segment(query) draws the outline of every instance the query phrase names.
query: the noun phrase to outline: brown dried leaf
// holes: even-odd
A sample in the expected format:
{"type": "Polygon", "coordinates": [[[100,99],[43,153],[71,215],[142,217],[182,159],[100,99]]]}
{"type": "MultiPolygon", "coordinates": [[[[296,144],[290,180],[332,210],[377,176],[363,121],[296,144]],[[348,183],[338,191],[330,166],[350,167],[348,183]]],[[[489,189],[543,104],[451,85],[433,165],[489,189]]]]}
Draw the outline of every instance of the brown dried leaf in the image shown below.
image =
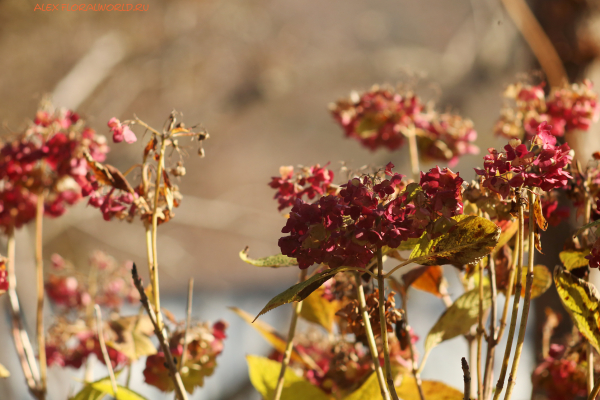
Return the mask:
{"type": "Polygon", "coordinates": [[[144,150],[143,161],[144,165],[150,152],[151,151],[155,151],[157,142],[155,136],[153,135],[149,142],[147,144],[144,150]]]}
{"type": "Polygon", "coordinates": [[[444,279],[443,274],[443,267],[435,265],[433,266],[424,266],[413,269],[402,276],[405,287],[407,288],[411,286],[415,288],[432,294],[441,298],[440,288],[444,279]]]}
{"type": "Polygon", "coordinates": [[[502,291],[506,289],[509,283],[508,281],[511,270],[512,264],[512,251],[508,245],[504,245],[495,253],[494,258],[495,263],[496,283],[498,291],[502,291]]]}
{"type": "Polygon", "coordinates": [[[543,214],[540,197],[536,196],[533,208],[534,215],[537,225],[541,230],[546,231],[548,224],[543,214]]]}

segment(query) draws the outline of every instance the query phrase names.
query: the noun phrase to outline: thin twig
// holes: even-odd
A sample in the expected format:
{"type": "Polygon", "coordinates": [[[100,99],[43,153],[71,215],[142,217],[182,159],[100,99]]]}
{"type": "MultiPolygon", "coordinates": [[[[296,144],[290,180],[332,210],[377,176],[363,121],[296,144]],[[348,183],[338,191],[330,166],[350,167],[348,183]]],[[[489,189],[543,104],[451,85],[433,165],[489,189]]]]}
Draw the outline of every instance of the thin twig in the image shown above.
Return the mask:
{"type": "Polygon", "coordinates": [[[154,327],[154,330],[166,360],[166,365],[174,385],[176,393],[180,400],[187,400],[188,398],[182,381],[173,357],[167,340],[163,333],[162,329],[158,324],[156,314],[150,305],[141,280],[138,274],[136,266],[134,262],[132,269],[132,276],[134,284],[140,295],[140,300],[146,311],[154,327]]]}
{"type": "Polygon", "coordinates": [[[420,178],[419,156],[416,138],[416,130],[413,124],[409,129],[408,136],[410,156],[412,175],[414,180],[418,182],[420,178]]]}
{"type": "Polygon", "coordinates": [[[34,352],[27,332],[23,327],[22,314],[16,289],[17,285],[15,270],[15,242],[14,229],[10,229],[8,233],[7,254],[7,270],[9,287],[8,290],[9,308],[11,313],[12,329],[12,333],[15,346],[25,378],[28,388],[35,397],[38,398],[38,392],[39,372],[36,361],[34,352]]]}
{"type": "Polygon", "coordinates": [[[471,382],[471,378],[469,366],[466,359],[463,357],[461,360],[461,364],[463,372],[464,382],[464,400],[471,400],[470,394],[471,382]]]}
{"type": "Polygon", "coordinates": [[[555,48],[526,2],[523,0],[501,0],[511,18],[529,45],[533,53],[537,59],[545,73],[551,86],[554,87],[559,87],[568,82],[567,74],[560,58],[555,48]]]}
{"type": "Polygon", "coordinates": [[[186,325],[184,335],[184,340],[183,349],[180,361],[178,365],[180,374],[183,367],[186,360],[185,360],[188,344],[188,339],[187,339],[191,323],[192,303],[193,297],[193,293],[194,279],[190,277],[188,287],[188,292],[186,314],[186,325]]]}
{"type": "Polygon", "coordinates": [[[488,271],[491,284],[491,309],[490,332],[488,339],[486,355],[483,390],[483,400],[487,400],[491,398],[492,392],[493,371],[493,367],[495,355],[495,348],[498,343],[497,317],[497,290],[495,268],[495,264],[493,254],[489,254],[488,271]]]}
{"type": "MultiPolygon", "coordinates": [[[[513,289],[515,285],[515,278],[517,269],[518,253],[518,248],[513,257],[511,268],[508,281],[508,285],[505,291],[505,298],[506,300],[504,305],[499,327],[499,331],[497,335],[497,343],[502,339],[507,323],[508,311],[510,306],[510,302],[509,300],[513,293],[513,289]]],[[[520,232],[517,232],[515,248],[519,247],[518,246],[520,232]]]]}
{"type": "Polygon", "coordinates": [[[395,389],[390,360],[387,333],[387,325],[385,303],[386,305],[385,292],[385,277],[383,271],[383,258],[381,248],[377,248],[378,279],[379,299],[379,308],[381,331],[381,336],[384,358],[385,374],[388,387],[393,400],[399,400],[398,396],[395,389]]]}
{"type": "Polygon", "coordinates": [[[362,284],[361,275],[357,272],[354,273],[355,277],[357,296],[360,311],[365,327],[365,333],[367,340],[373,363],[374,371],[378,380],[381,394],[383,399],[390,400],[390,395],[386,385],[384,375],[380,363],[376,344],[366,305],[366,301],[362,284]]]}
{"type": "Polygon", "coordinates": [[[47,386],[47,368],[45,342],[43,314],[44,300],[44,283],[42,235],[43,227],[44,203],[45,194],[39,194],[38,197],[36,212],[35,235],[35,257],[36,263],[37,297],[36,328],[36,333],[38,348],[38,355],[40,371],[40,390],[45,393],[47,386]]]}
{"type": "Polygon", "coordinates": [[[422,387],[422,383],[419,371],[418,370],[417,357],[416,350],[414,344],[411,339],[409,330],[408,319],[408,310],[406,298],[406,292],[401,293],[402,303],[404,313],[403,317],[404,321],[403,329],[405,334],[408,339],[411,358],[411,366],[412,372],[415,382],[419,394],[420,400],[426,400],[424,394],[422,387]]]}
{"type": "Polygon", "coordinates": [[[114,397],[118,400],[118,387],[113,369],[111,360],[109,356],[104,338],[102,326],[103,326],[102,317],[102,313],[99,305],[95,303],[94,307],[96,315],[96,325],[99,343],[105,364],[108,370],[114,397]]]}
{"type": "MultiPolygon", "coordinates": [[[[296,326],[302,307],[302,301],[298,301],[295,305],[290,325],[284,356],[281,363],[281,367],[279,376],[273,398],[275,400],[279,400],[282,394],[285,378],[285,373],[291,359],[296,326]]],[[[299,282],[303,282],[306,278],[307,273],[307,269],[302,269],[300,275],[299,282]]]]}
{"type": "Polygon", "coordinates": [[[535,229],[534,203],[535,199],[535,195],[533,191],[529,189],[528,193],[529,205],[529,238],[528,271],[526,279],[526,286],[523,309],[521,319],[518,338],[510,374],[509,374],[507,390],[504,399],[509,400],[516,383],[516,376],[524,342],[531,299],[534,274],[534,262],[535,246],[534,241],[535,229]]]}
{"type": "Polygon", "coordinates": [[[593,388],[593,389],[588,397],[588,400],[595,400],[597,396],[600,391],[600,378],[598,381],[593,388]]]}
{"type": "MultiPolygon", "coordinates": [[[[515,275],[516,284],[513,302],[513,307],[510,326],[501,370],[494,395],[494,400],[497,400],[500,396],[503,389],[511,353],[519,307],[522,285],[521,281],[523,252],[524,226],[524,213],[523,211],[524,205],[521,192],[517,192],[518,212],[518,231],[517,256],[515,275]]],[[[505,302],[509,302],[509,297],[507,297],[505,302]]]]}
{"type": "Polygon", "coordinates": [[[483,267],[483,260],[479,262],[478,269],[479,284],[478,285],[478,325],[476,334],[477,346],[476,372],[477,384],[477,398],[480,399],[482,398],[482,367],[481,363],[482,353],[482,342],[484,329],[483,322],[483,267]]]}
{"type": "MultiPolygon", "coordinates": [[[[587,389],[588,395],[592,393],[594,386],[594,350],[592,345],[589,341],[586,346],[587,358],[587,389]]],[[[592,198],[586,189],[586,204],[584,220],[584,225],[586,225],[590,222],[591,216],[592,198]]],[[[589,232],[589,229],[585,231],[584,230],[583,235],[586,239],[589,232]]],[[[589,281],[589,274],[588,279],[589,281]]]]}
{"type": "Polygon", "coordinates": [[[157,237],[158,215],[158,208],[160,189],[166,144],[167,143],[165,138],[161,136],[161,144],[157,169],[154,197],[154,201],[152,213],[152,286],[154,305],[157,318],[157,323],[161,330],[163,326],[162,315],[160,306],[159,277],[157,259],[157,237]]]}

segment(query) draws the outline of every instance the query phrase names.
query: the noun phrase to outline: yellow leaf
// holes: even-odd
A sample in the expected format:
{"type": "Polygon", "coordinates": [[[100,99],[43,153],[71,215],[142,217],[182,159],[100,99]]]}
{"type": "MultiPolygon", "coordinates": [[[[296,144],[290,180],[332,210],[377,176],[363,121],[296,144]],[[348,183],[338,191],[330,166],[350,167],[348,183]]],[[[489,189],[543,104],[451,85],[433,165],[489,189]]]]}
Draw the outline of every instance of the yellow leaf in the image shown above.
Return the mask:
{"type": "MultiPolygon", "coordinates": [[[[433,381],[423,380],[422,385],[423,393],[426,400],[463,400],[464,397],[462,392],[443,383],[438,381],[433,381]]],[[[402,384],[397,389],[398,396],[404,400],[421,400],[414,377],[411,375],[406,375],[403,377],[402,384]]]]}
{"type": "Polygon", "coordinates": [[[332,332],[335,314],[341,307],[340,302],[336,300],[330,301],[324,298],[323,295],[325,289],[321,286],[305,299],[303,301],[300,316],[309,321],[320,325],[329,332],[332,332]]]}
{"type": "Polygon", "coordinates": [[[137,331],[132,332],[124,331],[120,342],[108,341],[106,345],[113,348],[124,354],[129,358],[134,361],[141,357],[156,354],[157,350],[153,343],[149,337],[137,331]]]}
{"type": "MultiPolygon", "coordinates": [[[[281,353],[285,353],[286,341],[274,328],[260,320],[252,322],[253,319],[251,315],[236,307],[230,307],[230,309],[243,319],[263,336],[263,338],[269,342],[275,349],[281,353]]],[[[294,347],[292,354],[292,360],[305,364],[312,369],[316,369],[318,368],[315,363],[308,355],[299,353],[294,347]]]]}
{"type": "MultiPolygon", "coordinates": [[[[248,363],[250,380],[255,389],[261,394],[264,399],[272,399],[274,394],[281,368],[281,363],[259,356],[249,355],[246,358],[248,363]]],[[[321,389],[313,385],[303,378],[298,376],[289,368],[287,368],[284,377],[285,379],[281,399],[290,400],[332,400],[321,389]]]]}
{"type": "Polygon", "coordinates": [[[589,260],[584,257],[590,254],[590,249],[578,251],[579,250],[569,250],[563,251],[559,253],[559,257],[561,261],[568,271],[571,271],[576,268],[588,266],[589,260]]]}
{"type": "Polygon", "coordinates": [[[359,388],[349,395],[343,398],[345,400],[352,400],[373,399],[377,399],[381,398],[381,391],[377,377],[375,372],[372,372],[367,379],[359,388]]]}
{"type": "Polygon", "coordinates": [[[556,266],[554,273],[554,279],[558,294],[564,306],[570,315],[574,323],[582,334],[594,347],[598,351],[600,351],[600,328],[599,324],[600,314],[600,295],[594,285],[576,277],[561,266],[556,266]]]}
{"type": "MultiPolygon", "coordinates": [[[[479,287],[467,292],[466,292],[457,299],[442,315],[430,331],[425,342],[425,350],[427,354],[434,347],[443,341],[448,340],[460,335],[467,333],[474,324],[478,321],[479,303],[479,287]]],[[[490,307],[491,303],[490,288],[485,286],[483,296],[483,310],[485,311],[490,307]]]]}
{"type": "MultiPolygon", "coordinates": [[[[532,289],[532,299],[540,296],[550,287],[552,280],[552,276],[547,267],[543,265],[535,265],[534,268],[534,277],[532,289]]],[[[523,265],[522,270],[522,277],[521,281],[522,285],[521,294],[524,297],[526,288],[527,267],[523,265]]]]}
{"type": "Polygon", "coordinates": [[[505,228],[501,232],[499,239],[494,251],[497,251],[510,241],[511,238],[517,233],[518,229],[518,223],[515,221],[504,221],[505,228]]]}
{"type": "Polygon", "coordinates": [[[0,378],[5,378],[10,377],[10,373],[1,363],[0,365],[0,378]]]}
{"type": "Polygon", "coordinates": [[[476,262],[491,252],[498,243],[501,229],[490,220],[475,216],[460,215],[452,218],[457,223],[451,227],[449,231],[434,239],[429,240],[427,232],[423,234],[418,244],[413,250],[409,258],[422,265],[469,264],[476,262]]]}

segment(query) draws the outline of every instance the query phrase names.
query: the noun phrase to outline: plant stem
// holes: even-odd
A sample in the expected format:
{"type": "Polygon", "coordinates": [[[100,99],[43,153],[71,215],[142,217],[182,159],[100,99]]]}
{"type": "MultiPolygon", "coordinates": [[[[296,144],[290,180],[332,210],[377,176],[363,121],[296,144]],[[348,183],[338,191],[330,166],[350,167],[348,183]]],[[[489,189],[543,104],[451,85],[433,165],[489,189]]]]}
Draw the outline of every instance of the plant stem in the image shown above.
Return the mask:
{"type": "MultiPolygon", "coordinates": [[[[275,400],[279,400],[282,394],[285,377],[285,373],[291,359],[293,348],[293,343],[295,334],[296,324],[302,308],[302,301],[298,301],[295,306],[290,325],[284,356],[282,362],[279,376],[273,398],[275,400]]],[[[307,269],[302,269],[300,275],[299,282],[303,282],[306,278],[307,273],[307,269]]]]}
{"type": "Polygon", "coordinates": [[[360,273],[355,272],[355,277],[357,296],[359,307],[365,328],[365,333],[372,359],[375,373],[377,377],[381,394],[383,399],[387,400],[391,399],[380,363],[376,344],[366,305],[366,301],[360,273]]]}
{"type": "Polygon", "coordinates": [[[497,318],[497,290],[495,268],[495,264],[493,254],[490,254],[489,258],[488,269],[491,285],[491,309],[490,332],[488,339],[485,366],[483,390],[483,399],[486,400],[490,399],[492,394],[493,366],[495,355],[495,348],[498,343],[498,331],[496,326],[497,318]]]}
{"type": "Polygon", "coordinates": [[[140,295],[140,300],[148,315],[153,325],[155,333],[165,357],[166,361],[165,365],[169,371],[170,376],[174,384],[176,395],[181,400],[187,400],[187,394],[171,352],[167,339],[164,334],[162,329],[158,324],[157,315],[149,304],[148,298],[144,290],[141,279],[138,274],[136,266],[134,262],[132,270],[132,276],[134,284],[140,295]]]}
{"type": "Polygon", "coordinates": [[[529,238],[528,271],[526,279],[526,286],[523,310],[519,330],[518,339],[512,366],[508,381],[508,385],[504,400],[509,400],[516,383],[516,375],[525,339],[525,335],[531,299],[534,274],[534,263],[535,245],[534,241],[535,229],[534,203],[535,199],[535,195],[533,191],[529,189],[528,193],[529,207],[529,238]]]}
{"type": "Polygon", "coordinates": [[[113,397],[118,399],[118,388],[111,360],[108,354],[104,338],[102,326],[103,326],[102,319],[102,315],[100,307],[97,303],[94,307],[96,315],[96,321],[98,338],[100,346],[104,361],[108,370],[112,388],[113,390],[113,397]]]}
{"type": "Polygon", "coordinates": [[[595,400],[597,396],[600,391],[600,381],[599,379],[597,383],[596,383],[588,397],[588,400],[595,400]]]}
{"type": "Polygon", "coordinates": [[[155,187],[154,198],[154,202],[152,216],[152,284],[154,305],[156,312],[158,326],[162,330],[163,325],[162,316],[160,305],[159,280],[159,277],[157,261],[157,236],[158,214],[158,207],[161,182],[164,160],[166,146],[167,140],[163,137],[161,137],[161,142],[155,187]]]}
{"type": "Polygon", "coordinates": [[[503,336],[507,323],[508,311],[510,304],[509,300],[513,293],[513,289],[515,285],[515,278],[517,269],[518,253],[518,247],[520,232],[517,232],[516,243],[515,247],[516,249],[516,254],[514,255],[508,281],[508,285],[505,292],[505,298],[506,300],[504,305],[503,310],[502,316],[500,321],[499,330],[496,341],[499,342],[503,336]]]}
{"type": "Polygon", "coordinates": [[[461,364],[463,372],[464,384],[464,400],[469,400],[471,399],[470,395],[471,377],[470,373],[469,366],[464,356],[461,360],[461,364]]]}
{"type": "Polygon", "coordinates": [[[28,388],[35,397],[39,398],[38,389],[39,373],[33,349],[28,335],[26,331],[23,327],[21,310],[16,289],[17,285],[15,270],[16,243],[14,233],[14,229],[10,229],[8,233],[7,254],[7,271],[9,286],[8,292],[9,306],[11,314],[12,326],[12,333],[15,346],[25,378],[28,388]]]}
{"type": "Polygon", "coordinates": [[[409,141],[409,149],[410,153],[411,167],[413,178],[417,183],[420,178],[419,156],[418,152],[418,148],[416,138],[416,130],[413,124],[409,129],[408,139],[409,141]]]}
{"type": "Polygon", "coordinates": [[[186,313],[186,324],[184,336],[184,340],[183,349],[180,361],[178,364],[178,369],[180,373],[185,362],[185,358],[187,350],[188,344],[188,340],[187,338],[191,323],[192,302],[193,298],[193,293],[194,279],[190,277],[188,287],[188,293],[186,313]]]}
{"type": "Polygon", "coordinates": [[[150,223],[145,223],[145,235],[146,241],[147,257],[148,265],[149,277],[152,287],[154,287],[153,259],[152,236],[152,227],[150,223]]]}
{"type": "Polygon", "coordinates": [[[478,271],[479,280],[478,289],[478,324],[476,336],[477,342],[477,357],[476,361],[477,373],[477,398],[480,399],[482,398],[482,367],[481,363],[482,353],[482,342],[484,329],[483,322],[483,261],[480,261],[478,271]]]}
{"type": "Polygon", "coordinates": [[[377,248],[378,279],[379,299],[379,308],[381,331],[381,336],[384,358],[385,375],[388,387],[393,400],[399,400],[398,396],[395,389],[390,360],[387,333],[387,325],[385,303],[386,305],[385,292],[385,277],[383,273],[383,258],[381,248],[377,248]]]}
{"type": "Polygon", "coordinates": [[[530,47],[547,77],[551,87],[559,87],[568,82],[567,75],[559,55],[544,30],[527,4],[524,0],[501,0],[508,13],[530,47]]]}
{"type": "Polygon", "coordinates": [[[38,348],[38,355],[40,371],[40,391],[46,393],[47,381],[47,368],[44,329],[43,313],[44,299],[44,283],[42,235],[43,227],[44,203],[45,194],[39,194],[37,201],[35,231],[35,257],[36,263],[37,297],[36,329],[36,333],[38,348]]]}
{"type": "Polygon", "coordinates": [[[405,332],[409,341],[409,348],[411,356],[411,365],[413,376],[415,380],[419,394],[421,400],[425,400],[425,398],[422,387],[422,383],[419,371],[418,371],[415,346],[410,337],[409,327],[408,322],[408,311],[406,297],[406,292],[401,293],[403,309],[404,311],[404,317],[405,326],[404,324],[405,332]]]}
{"type": "MultiPolygon", "coordinates": [[[[520,190],[517,194],[518,210],[518,233],[517,256],[515,275],[516,284],[513,302],[513,309],[511,317],[511,322],[503,359],[502,366],[498,381],[496,385],[496,390],[494,394],[494,400],[497,400],[500,396],[503,389],[511,353],[519,307],[522,285],[521,281],[522,269],[523,247],[524,231],[524,213],[523,211],[524,205],[520,190]]],[[[505,302],[509,302],[509,297],[507,297],[505,302]]]]}
{"type": "MultiPolygon", "coordinates": [[[[591,394],[594,388],[594,359],[593,346],[588,341],[586,350],[587,352],[587,361],[588,365],[587,372],[587,390],[588,394],[591,394]]],[[[586,190],[586,204],[584,220],[584,224],[587,225],[590,221],[591,217],[592,199],[589,193],[586,190]]],[[[588,230],[583,233],[587,240],[588,236],[589,230],[588,230]]],[[[589,274],[588,279],[589,281],[589,274]]]]}

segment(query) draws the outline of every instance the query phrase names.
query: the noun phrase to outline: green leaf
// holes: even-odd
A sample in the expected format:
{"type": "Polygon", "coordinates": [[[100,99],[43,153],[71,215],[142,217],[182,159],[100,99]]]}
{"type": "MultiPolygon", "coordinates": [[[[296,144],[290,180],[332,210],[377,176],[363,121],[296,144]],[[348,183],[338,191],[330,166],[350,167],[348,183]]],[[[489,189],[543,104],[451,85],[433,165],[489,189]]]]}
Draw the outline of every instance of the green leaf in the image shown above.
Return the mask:
{"type": "Polygon", "coordinates": [[[320,287],[303,300],[300,316],[308,321],[315,323],[325,328],[328,332],[332,332],[336,312],[341,308],[340,302],[336,300],[330,301],[323,297],[324,287],[320,287]]]}
{"type": "Polygon", "coordinates": [[[600,295],[595,287],[590,283],[576,277],[561,266],[556,266],[554,273],[554,279],[558,294],[564,306],[570,315],[574,323],[582,334],[592,345],[598,351],[600,351],[600,328],[599,324],[600,318],[600,295]]]}
{"type": "Polygon", "coordinates": [[[588,266],[589,260],[584,257],[590,254],[590,250],[588,249],[583,251],[573,250],[569,250],[563,251],[559,253],[559,257],[561,261],[568,271],[570,271],[576,268],[588,266]]]}
{"type": "Polygon", "coordinates": [[[600,224],[600,220],[596,220],[581,227],[577,230],[573,236],[573,237],[577,236],[581,233],[588,229],[598,225],[600,224]]]}
{"type": "MultiPolygon", "coordinates": [[[[285,351],[287,340],[268,324],[260,320],[253,323],[253,319],[251,315],[236,307],[230,307],[230,309],[247,322],[251,326],[262,335],[264,339],[268,341],[277,351],[283,354],[285,351]]],[[[308,368],[313,369],[318,368],[313,360],[307,355],[303,353],[299,353],[295,347],[293,347],[291,359],[297,362],[304,363],[308,368]]]]}
{"type": "MultiPolygon", "coordinates": [[[[424,398],[428,400],[463,400],[464,398],[463,393],[458,390],[438,381],[434,381],[422,380],[422,386],[424,398]]],[[[404,400],[419,400],[421,399],[414,377],[408,374],[403,376],[402,384],[397,389],[398,396],[404,400]]]]}
{"type": "Polygon", "coordinates": [[[240,250],[239,256],[243,261],[249,264],[259,267],[266,267],[277,268],[289,266],[294,266],[298,265],[298,261],[294,258],[279,254],[267,257],[256,259],[249,258],[248,255],[249,247],[247,247],[241,251],[240,250]]]}
{"type": "Polygon", "coordinates": [[[498,242],[501,230],[498,226],[488,219],[476,216],[460,215],[452,218],[457,222],[449,231],[434,239],[429,239],[426,233],[420,238],[419,242],[412,252],[410,258],[414,262],[424,265],[465,264],[470,264],[478,261],[492,251],[498,242]]]}
{"type": "MultiPolygon", "coordinates": [[[[468,333],[472,325],[478,322],[479,302],[479,288],[476,288],[463,294],[444,312],[430,331],[425,342],[425,352],[428,353],[434,347],[442,342],[464,334],[468,333]]],[[[483,299],[482,303],[484,312],[491,306],[490,287],[484,287],[483,299]]]]}
{"type": "MultiPolygon", "coordinates": [[[[275,390],[279,376],[281,367],[280,363],[266,358],[252,355],[246,357],[248,363],[250,380],[255,389],[261,394],[264,399],[272,399],[274,395],[275,390]]],[[[284,377],[284,384],[281,398],[288,400],[304,400],[308,399],[315,400],[331,400],[321,389],[313,385],[303,378],[296,375],[291,368],[287,368],[284,377]]]]}
{"type": "Polygon", "coordinates": [[[106,345],[124,354],[133,361],[137,360],[141,357],[156,354],[157,350],[152,341],[149,337],[137,331],[131,332],[125,331],[121,342],[108,341],[106,345]]]}
{"type": "Polygon", "coordinates": [[[1,363],[0,365],[0,378],[5,378],[10,377],[10,373],[1,363]]]}
{"type": "Polygon", "coordinates": [[[338,273],[342,271],[344,267],[333,269],[331,269],[314,275],[308,279],[293,286],[271,299],[256,317],[255,320],[260,316],[271,310],[287,303],[301,301],[307,297],[324,283],[338,273]]]}
{"type": "MultiPolygon", "coordinates": [[[[118,393],[115,398],[118,400],[146,400],[145,397],[137,393],[126,387],[117,384],[117,389],[118,393]]],[[[112,386],[109,377],[104,379],[90,384],[92,388],[103,393],[108,394],[114,397],[112,386]]]]}
{"type": "Polygon", "coordinates": [[[105,397],[107,393],[94,389],[90,384],[86,384],[75,396],[68,398],[71,400],[99,400],[105,397]]]}

